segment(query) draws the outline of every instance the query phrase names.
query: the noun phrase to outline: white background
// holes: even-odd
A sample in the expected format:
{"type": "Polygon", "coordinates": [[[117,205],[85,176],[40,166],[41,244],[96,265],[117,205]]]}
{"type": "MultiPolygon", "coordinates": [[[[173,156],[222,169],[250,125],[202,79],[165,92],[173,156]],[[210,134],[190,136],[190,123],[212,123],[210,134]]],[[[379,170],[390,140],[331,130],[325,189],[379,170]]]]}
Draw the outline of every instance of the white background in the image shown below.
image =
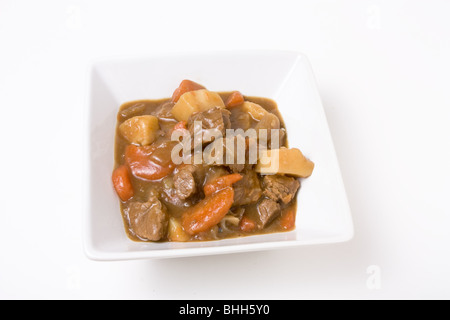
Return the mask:
{"type": "Polygon", "coordinates": [[[0,135],[1,139],[0,176],[0,298],[136,298],[141,299],[209,298],[233,299],[350,298],[356,299],[403,298],[450,298],[450,91],[450,1],[444,1],[195,1],[20,1],[0,0],[0,135]],[[89,62],[94,58],[119,55],[223,49],[275,49],[301,51],[310,58],[318,83],[343,175],[355,224],[355,239],[348,243],[249,253],[167,260],[120,262],[93,262],[85,257],[81,243],[84,185],[82,164],[84,151],[86,75],[89,62]]]}

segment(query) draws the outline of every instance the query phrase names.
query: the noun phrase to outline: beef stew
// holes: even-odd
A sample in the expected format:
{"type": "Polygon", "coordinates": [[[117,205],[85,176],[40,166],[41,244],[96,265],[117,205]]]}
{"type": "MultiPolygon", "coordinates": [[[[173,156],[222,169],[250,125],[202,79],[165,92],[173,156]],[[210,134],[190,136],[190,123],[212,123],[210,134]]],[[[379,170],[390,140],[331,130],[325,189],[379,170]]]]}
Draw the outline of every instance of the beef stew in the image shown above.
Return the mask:
{"type": "Polygon", "coordinates": [[[311,175],[315,165],[297,149],[289,149],[285,125],[274,101],[266,98],[245,96],[238,92],[213,92],[192,81],[184,80],[176,90],[171,98],[156,100],[141,100],[124,103],[118,111],[115,147],[115,169],[113,173],[113,184],[120,200],[122,217],[128,237],[135,241],[197,241],[216,240],[258,234],[288,231],[295,228],[296,196],[300,188],[300,179],[311,175]]]}

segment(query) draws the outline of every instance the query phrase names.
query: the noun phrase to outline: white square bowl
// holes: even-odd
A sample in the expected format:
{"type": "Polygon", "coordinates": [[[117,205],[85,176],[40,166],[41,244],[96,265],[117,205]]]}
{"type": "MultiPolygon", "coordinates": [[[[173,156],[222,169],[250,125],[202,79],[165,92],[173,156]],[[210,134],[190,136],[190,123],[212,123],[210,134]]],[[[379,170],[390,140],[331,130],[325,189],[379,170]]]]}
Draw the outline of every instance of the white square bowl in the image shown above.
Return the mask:
{"type": "Polygon", "coordinates": [[[192,256],[261,250],[294,246],[343,242],[353,238],[353,227],[351,214],[327,122],[309,62],[303,54],[291,52],[265,51],[247,51],[243,52],[220,52],[192,54],[176,54],[104,60],[93,63],[90,75],[88,110],[88,180],[87,187],[88,205],[85,218],[84,248],[88,257],[95,260],[119,260],[192,256]],[[290,232],[245,237],[215,241],[182,243],[169,242],[163,243],[140,243],[129,240],[126,235],[119,207],[119,201],[113,189],[111,181],[114,159],[114,144],[116,117],[119,106],[126,101],[169,97],[182,79],[191,79],[214,91],[227,91],[238,90],[249,96],[258,96],[271,98],[276,101],[286,124],[290,147],[297,147],[316,164],[314,173],[310,178],[304,179],[298,197],[298,210],[295,230],[290,232]]]}

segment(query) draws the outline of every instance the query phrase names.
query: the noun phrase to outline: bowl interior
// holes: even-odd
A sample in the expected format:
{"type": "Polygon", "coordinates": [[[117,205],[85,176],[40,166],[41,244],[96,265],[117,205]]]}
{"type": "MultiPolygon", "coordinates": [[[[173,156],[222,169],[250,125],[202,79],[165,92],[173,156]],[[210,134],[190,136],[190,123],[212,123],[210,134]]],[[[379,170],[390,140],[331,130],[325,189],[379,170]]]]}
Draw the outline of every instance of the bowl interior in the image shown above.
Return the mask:
{"type": "Polygon", "coordinates": [[[345,241],[352,237],[353,230],[350,212],[337,161],[325,116],[309,64],[304,55],[290,52],[244,52],[161,56],[101,61],[94,64],[91,71],[89,107],[89,200],[86,221],[85,249],[90,258],[106,260],[192,255],[262,249],[281,246],[345,241]],[[290,146],[298,148],[317,165],[311,177],[302,181],[302,186],[298,197],[297,228],[290,232],[206,242],[178,243],[136,243],[128,239],[125,233],[118,202],[111,183],[114,154],[114,138],[117,112],[120,105],[126,101],[142,99],[155,99],[169,97],[182,79],[191,79],[214,91],[227,91],[238,90],[247,95],[272,98],[276,101],[286,124],[290,146]]]}

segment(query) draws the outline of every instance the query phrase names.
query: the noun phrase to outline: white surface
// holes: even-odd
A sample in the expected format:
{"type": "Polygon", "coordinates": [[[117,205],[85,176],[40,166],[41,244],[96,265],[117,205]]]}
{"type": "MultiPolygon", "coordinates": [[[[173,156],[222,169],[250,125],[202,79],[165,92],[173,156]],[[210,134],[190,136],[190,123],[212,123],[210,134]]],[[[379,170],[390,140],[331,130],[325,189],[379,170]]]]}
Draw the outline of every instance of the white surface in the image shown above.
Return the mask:
{"type": "Polygon", "coordinates": [[[227,4],[205,1],[156,1],[149,3],[134,1],[0,1],[0,92],[2,157],[0,246],[0,298],[387,298],[450,298],[450,231],[450,138],[450,96],[448,92],[450,80],[450,26],[448,1],[278,1],[231,1],[227,4]],[[339,160],[355,223],[355,239],[349,243],[250,253],[166,260],[101,263],[87,260],[81,246],[82,196],[86,186],[82,184],[83,114],[87,64],[92,58],[122,54],[141,54],[165,51],[217,50],[230,48],[293,50],[303,52],[309,57],[316,76],[339,160]]]}
{"type": "Polygon", "coordinates": [[[132,57],[100,61],[93,64],[90,78],[88,107],[89,111],[89,165],[87,191],[89,199],[85,222],[84,242],[87,255],[94,260],[118,260],[196,256],[253,251],[305,245],[337,243],[350,240],[354,233],[349,206],[331,137],[311,67],[306,56],[293,52],[251,50],[184,54],[148,55],[144,57],[132,57]],[[132,243],[125,234],[118,199],[111,185],[111,174],[113,167],[115,130],[118,107],[126,102],[147,98],[168,97],[181,80],[186,78],[207,85],[210,90],[221,91],[231,91],[236,88],[250,96],[264,96],[277,101],[280,112],[284,117],[291,147],[298,147],[309,158],[315,162],[314,174],[302,182],[302,189],[298,197],[299,207],[296,220],[296,229],[290,232],[205,242],[178,243],[174,242],[158,243],[132,243]]]}

